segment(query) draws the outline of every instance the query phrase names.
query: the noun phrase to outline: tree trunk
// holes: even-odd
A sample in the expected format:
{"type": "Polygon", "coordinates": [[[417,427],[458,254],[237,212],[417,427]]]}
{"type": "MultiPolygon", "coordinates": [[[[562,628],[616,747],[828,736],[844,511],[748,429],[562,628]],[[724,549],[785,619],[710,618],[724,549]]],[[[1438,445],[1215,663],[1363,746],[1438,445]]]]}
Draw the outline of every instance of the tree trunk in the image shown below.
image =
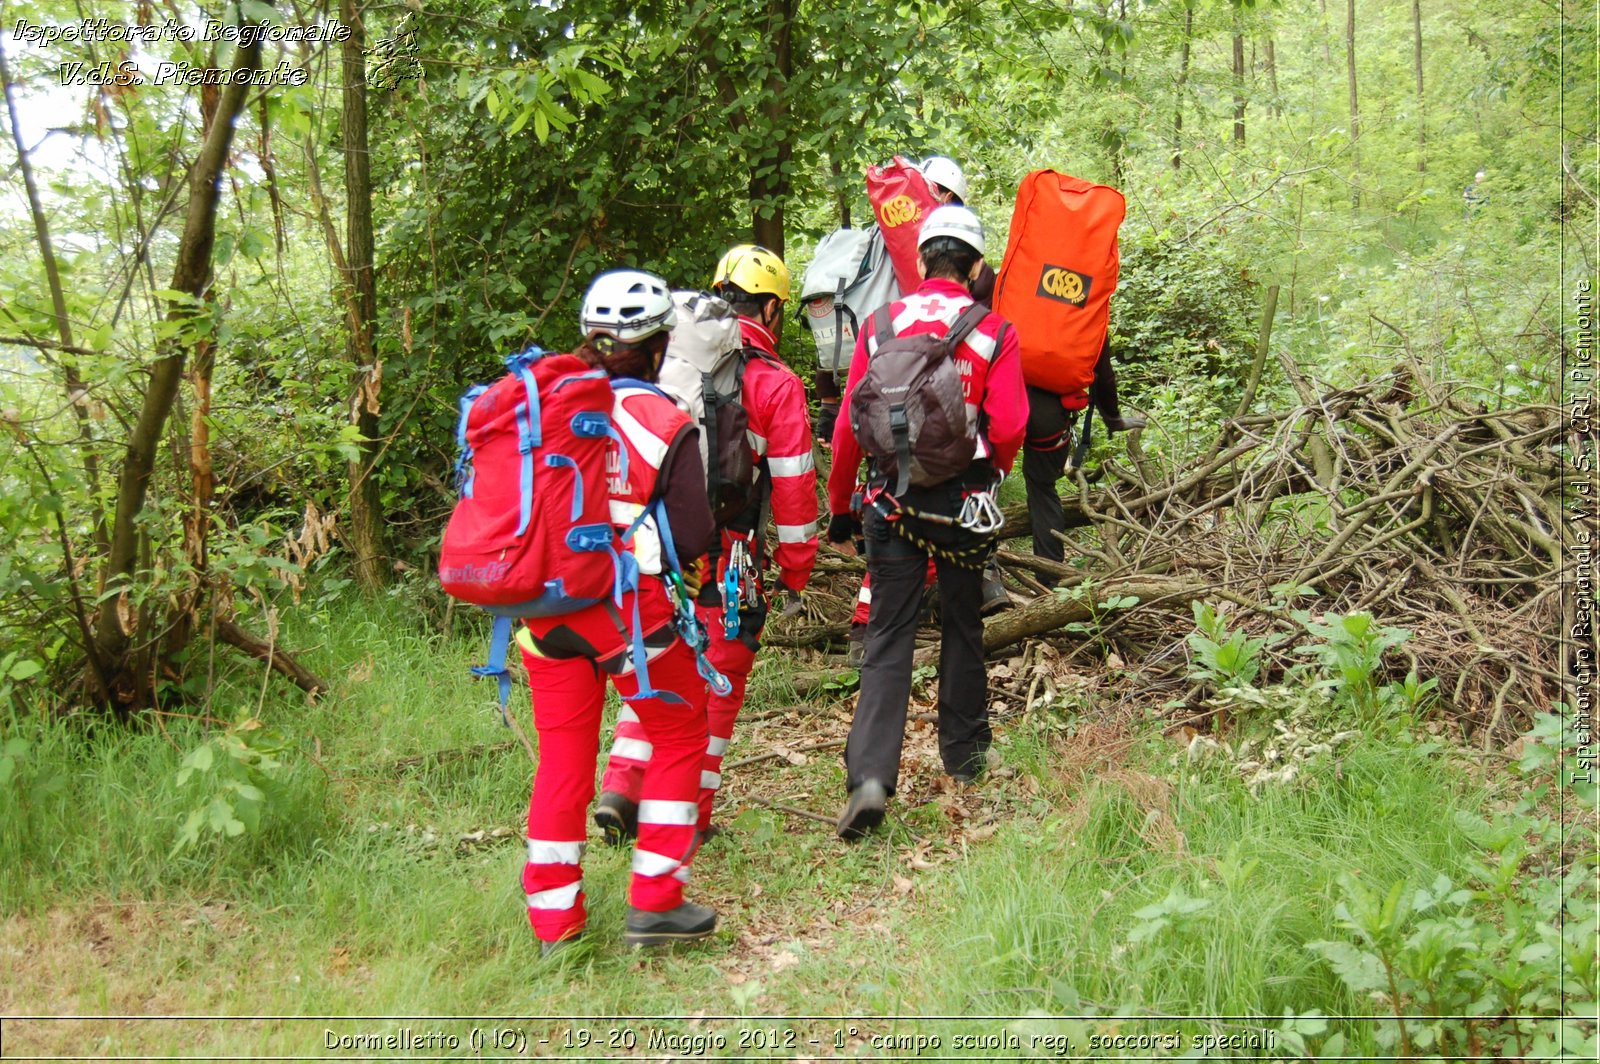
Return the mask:
{"type": "Polygon", "coordinates": [[[88,392],[78,367],[76,349],[47,218],[42,205],[30,159],[19,124],[13,83],[3,45],[0,41],[0,78],[9,114],[12,134],[49,291],[61,353],[60,362],[66,394],[77,423],[79,444],[90,498],[94,500],[92,518],[95,541],[102,555],[108,544],[104,513],[99,504],[99,463],[93,444],[88,405],[88,392]]]}
{"type": "Polygon", "coordinates": [[[829,153],[830,170],[835,182],[835,192],[840,228],[850,228],[850,196],[843,180],[843,170],[841,162],[836,151],[829,153]]]}
{"type": "Polygon", "coordinates": [[[1331,47],[1329,43],[1330,34],[1328,24],[1327,0],[1319,0],[1321,37],[1322,41],[1322,49],[1325,63],[1331,65],[1331,47]]]}
{"type": "MultiPolygon", "coordinates": [[[[153,364],[137,420],[131,431],[119,479],[117,502],[104,569],[104,591],[95,624],[95,654],[110,670],[110,697],[117,706],[126,707],[139,703],[147,677],[128,667],[128,650],[138,626],[124,621],[132,615],[127,596],[138,557],[139,523],[154,467],[156,450],[183,377],[188,343],[194,342],[181,327],[158,343],[158,360],[153,364]]],[[[217,113],[190,172],[190,199],[170,287],[191,297],[192,301],[173,300],[168,306],[167,321],[180,325],[196,315],[196,307],[209,284],[217,210],[235,122],[251,89],[241,80],[234,80],[223,91],[217,113]]],[[[253,71],[259,62],[260,41],[236,49],[234,71],[253,71]]]]}
{"type": "Polygon", "coordinates": [[[1271,98],[1271,110],[1274,118],[1282,118],[1282,104],[1278,82],[1275,49],[1275,39],[1273,34],[1269,31],[1264,43],[1265,57],[1265,66],[1271,98]]]}
{"type": "Polygon", "coordinates": [[[382,367],[373,341],[377,306],[373,265],[374,250],[365,71],[365,32],[357,0],[341,0],[341,21],[352,31],[342,44],[343,90],[342,130],[347,201],[346,252],[347,356],[356,370],[356,381],[348,418],[361,435],[357,459],[348,463],[350,520],[348,539],[354,558],[354,573],[359,587],[372,593],[385,585],[381,505],[375,473],[378,444],[382,367]]]}
{"type": "Polygon", "coordinates": [[[1420,173],[1426,173],[1426,132],[1423,57],[1423,44],[1420,0],[1412,0],[1412,16],[1414,35],[1414,46],[1413,50],[1418,132],[1418,153],[1417,168],[1420,173]]]}
{"type": "MultiPolygon", "coordinates": [[[[209,438],[213,372],[215,364],[215,344],[209,337],[197,338],[186,369],[193,397],[186,441],[180,427],[174,432],[176,448],[182,453],[175,456],[175,464],[188,461],[192,493],[184,520],[184,552],[190,568],[187,588],[172,597],[164,643],[170,654],[182,649],[192,638],[206,591],[209,562],[208,549],[211,508],[214,492],[214,470],[209,438]]],[[[221,101],[220,92],[203,84],[201,95],[202,136],[210,135],[221,101]]],[[[216,47],[211,48],[207,70],[216,69],[216,47]]],[[[208,305],[214,304],[214,291],[208,290],[204,296],[208,305]]],[[[181,425],[182,410],[180,399],[178,413],[181,425]]]]}
{"type": "Polygon", "coordinates": [[[1347,15],[1345,39],[1347,58],[1347,70],[1352,172],[1352,206],[1359,210],[1361,203],[1359,184],[1360,177],[1359,160],[1359,118],[1355,42],[1355,0],[1347,0],[1347,15]]]}
{"type": "Polygon", "coordinates": [[[763,96],[762,109],[770,135],[769,148],[752,159],[749,187],[754,242],[782,256],[784,249],[784,198],[788,195],[790,182],[786,170],[792,155],[792,144],[786,133],[788,110],[785,92],[793,72],[792,28],[794,0],[766,0],[766,39],[771,55],[763,96]]]}
{"type": "Polygon", "coordinates": [[[1191,2],[1185,4],[1183,33],[1180,54],[1180,69],[1178,75],[1173,127],[1174,131],[1171,164],[1175,171],[1181,168],[1183,109],[1190,63],[1194,10],[1191,2]]]}
{"type": "Polygon", "coordinates": [[[1245,79],[1244,40],[1241,17],[1236,8],[1234,19],[1232,45],[1233,98],[1234,103],[1233,114],[1234,118],[1232,136],[1233,142],[1242,148],[1245,143],[1245,96],[1244,87],[1245,79]]]}

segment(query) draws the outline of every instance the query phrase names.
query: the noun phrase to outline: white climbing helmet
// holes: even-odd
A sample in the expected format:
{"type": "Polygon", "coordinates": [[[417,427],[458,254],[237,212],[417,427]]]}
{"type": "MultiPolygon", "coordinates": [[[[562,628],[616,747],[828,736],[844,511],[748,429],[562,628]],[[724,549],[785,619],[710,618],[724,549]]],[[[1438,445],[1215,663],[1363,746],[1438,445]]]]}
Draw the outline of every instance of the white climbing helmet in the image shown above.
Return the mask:
{"type": "Polygon", "coordinates": [[[633,343],[674,327],[676,320],[670,289],[666,281],[656,275],[640,270],[620,269],[603,273],[595,277],[585,295],[580,316],[580,327],[586,336],[598,332],[606,333],[625,343],[633,343]]]}
{"type": "Polygon", "coordinates": [[[921,169],[926,180],[948,189],[964,202],[968,194],[968,185],[961,167],[950,158],[942,156],[932,156],[923,162],[921,169]]]}
{"type": "Polygon", "coordinates": [[[938,207],[928,214],[919,233],[918,242],[919,248],[935,237],[946,236],[962,241],[976,250],[981,257],[986,253],[986,245],[982,223],[969,208],[952,204],[938,207]]]}

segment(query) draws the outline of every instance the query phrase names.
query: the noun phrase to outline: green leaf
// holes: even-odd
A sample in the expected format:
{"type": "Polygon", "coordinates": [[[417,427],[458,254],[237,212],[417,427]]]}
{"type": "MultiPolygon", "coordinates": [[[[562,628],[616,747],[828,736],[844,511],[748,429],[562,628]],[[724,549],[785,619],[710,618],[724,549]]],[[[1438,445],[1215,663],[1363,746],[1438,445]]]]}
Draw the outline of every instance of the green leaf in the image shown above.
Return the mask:
{"type": "Polygon", "coordinates": [[[24,659],[15,663],[12,667],[9,674],[10,679],[18,681],[28,679],[42,671],[43,665],[38,661],[31,659],[24,659]]]}
{"type": "Polygon", "coordinates": [[[1308,943],[1308,948],[1322,955],[1342,981],[1355,993],[1362,994],[1386,988],[1386,982],[1380,960],[1375,954],[1358,949],[1348,942],[1323,940],[1308,943]]]}

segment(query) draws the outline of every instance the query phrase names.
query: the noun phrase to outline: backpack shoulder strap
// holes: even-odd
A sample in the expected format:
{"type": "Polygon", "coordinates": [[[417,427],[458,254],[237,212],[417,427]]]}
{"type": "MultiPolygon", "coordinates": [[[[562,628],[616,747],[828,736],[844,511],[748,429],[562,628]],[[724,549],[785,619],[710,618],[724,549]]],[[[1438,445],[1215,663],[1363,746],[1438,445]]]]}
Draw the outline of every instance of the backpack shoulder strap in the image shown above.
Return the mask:
{"type": "Polygon", "coordinates": [[[990,311],[981,304],[974,302],[962,311],[945,335],[952,351],[989,315],[990,311]]]}
{"type": "Polygon", "coordinates": [[[890,311],[893,303],[886,303],[873,313],[872,320],[874,324],[873,338],[881,345],[885,340],[894,338],[893,320],[890,311]]]}

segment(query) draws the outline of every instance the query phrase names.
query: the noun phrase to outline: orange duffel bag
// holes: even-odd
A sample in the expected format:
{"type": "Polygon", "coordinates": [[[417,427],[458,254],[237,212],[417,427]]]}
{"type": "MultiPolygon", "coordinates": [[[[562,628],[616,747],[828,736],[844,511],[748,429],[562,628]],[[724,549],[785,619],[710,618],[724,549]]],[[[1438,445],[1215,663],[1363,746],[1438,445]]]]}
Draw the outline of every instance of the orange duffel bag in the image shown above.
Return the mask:
{"type": "Polygon", "coordinates": [[[918,240],[922,224],[928,213],[939,205],[919,167],[897,154],[889,165],[869,166],[866,172],[867,192],[902,293],[913,293],[921,283],[918,273],[918,240]]]}
{"type": "MultiPolygon", "coordinates": [[[[1117,232],[1125,214],[1125,199],[1118,190],[1045,168],[1028,173],[1019,188],[1004,259],[996,281],[994,309],[1014,325],[1021,347],[1023,375],[1027,384],[1072,398],[1087,391],[1108,330],[1110,298],[1117,285],[1119,261],[1117,232]]],[[[1087,403],[1086,393],[1081,402],[1063,404],[1080,408],[1087,403]]]]}

